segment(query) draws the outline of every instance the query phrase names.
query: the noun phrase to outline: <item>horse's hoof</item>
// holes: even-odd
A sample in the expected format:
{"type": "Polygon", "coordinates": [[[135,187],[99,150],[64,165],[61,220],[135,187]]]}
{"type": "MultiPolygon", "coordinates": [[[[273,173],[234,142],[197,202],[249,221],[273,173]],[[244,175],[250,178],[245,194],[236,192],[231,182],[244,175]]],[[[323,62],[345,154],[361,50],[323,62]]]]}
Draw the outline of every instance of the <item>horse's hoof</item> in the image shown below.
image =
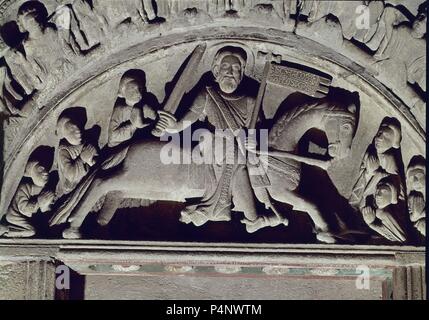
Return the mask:
{"type": "Polygon", "coordinates": [[[82,238],[82,236],[78,229],[74,228],[69,228],[65,230],[64,230],[62,234],[63,238],[66,239],[78,239],[82,238]]]}
{"type": "Polygon", "coordinates": [[[321,231],[323,232],[318,232],[316,235],[316,237],[319,241],[330,244],[336,243],[336,240],[331,233],[326,231],[321,231]]]}

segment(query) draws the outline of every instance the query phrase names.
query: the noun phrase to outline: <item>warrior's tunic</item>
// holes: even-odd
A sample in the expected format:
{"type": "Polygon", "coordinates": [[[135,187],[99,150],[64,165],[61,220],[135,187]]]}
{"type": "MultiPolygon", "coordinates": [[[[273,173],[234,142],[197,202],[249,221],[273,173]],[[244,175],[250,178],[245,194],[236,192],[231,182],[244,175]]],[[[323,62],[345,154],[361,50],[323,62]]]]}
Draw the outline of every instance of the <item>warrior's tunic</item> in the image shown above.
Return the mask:
{"type": "Polygon", "coordinates": [[[225,130],[223,139],[219,139],[220,133],[214,134],[211,143],[203,142],[199,146],[203,155],[211,151],[212,164],[206,165],[206,194],[198,205],[189,206],[185,211],[192,216],[191,220],[197,225],[203,224],[206,220],[221,221],[227,221],[231,219],[230,213],[233,197],[236,209],[256,217],[252,186],[247,169],[246,162],[238,162],[240,152],[232,131],[249,127],[255,102],[255,97],[234,94],[226,95],[217,88],[208,87],[199,94],[190,110],[198,114],[201,121],[207,120],[216,130],[225,130]],[[223,144],[223,148],[219,148],[219,143],[223,144]]]}

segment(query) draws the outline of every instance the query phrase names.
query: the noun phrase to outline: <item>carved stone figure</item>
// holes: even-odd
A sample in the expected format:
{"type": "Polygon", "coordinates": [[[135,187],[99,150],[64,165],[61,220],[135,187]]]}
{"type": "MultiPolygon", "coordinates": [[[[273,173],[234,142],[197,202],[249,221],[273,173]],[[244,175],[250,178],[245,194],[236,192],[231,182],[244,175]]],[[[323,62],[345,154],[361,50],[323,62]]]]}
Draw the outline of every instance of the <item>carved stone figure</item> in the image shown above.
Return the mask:
{"type": "Polygon", "coordinates": [[[421,13],[415,20],[411,28],[403,24],[393,29],[390,37],[386,37],[383,43],[375,54],[374,57],[378,60],[386,60],[384,64],[388,64],[391,66],[395,65],[395,73],[398,73],[406,75],[405,83],[407,81],[412,84],[416,84],[424,91],[426,91],[426,40],[424,36],[426,33],[426,23],[427,17],[426,13],[421,13]]]}
{"type": "MultiPolygon", "coordinates": [[[[128,70],[122,77],[119,84],[118,97],[115,103],[110,120],[107,148],[103,149],[104,156],[106,157],[103,162],[103,169],[110,169],[119,165],[127,155],[128,145],[127,144],[133,136],[136,130],[145,128],[156,118],[156,114],[152,106],[154,99],[146,90],[144,83],[145,74],[139,70],[128,70]]],[[[99,224],[104,225],[108,223],[112,218],[117,208],[121,206],[123,200],[120,192],[109,192],[101,203],[98,220],[99,224]]]]}
{"type": "Polygon", "coordinates": [[[291,204],[295,210],[308,213],[314,224],[317,238],[321,241],[331,243],[336,241],[330,227],[327,223],[317,206],[306,199],[297,191],[301,173],[301,162],[320,167],[326,171],[333,161],[342,159],[348,156],[357,124],[356,117],[356,106],[337,104],[326,98],[308,104],[296,106],[278,119],[269,133],[269,147],[273,151],[269,151],[268,166],[268,177],[271,184],[268,188],[269,193],[275,200],[286,203],[291,204]],[[300,157],[297,152],[298,143],[301,137],[311,128],[317,128],[326,133],[329,145],[328,150],[331,160],[327,161],[320,161],[315,159],[300,157]]]}
{"type": "MultiPolygon", "coordinates": [[[[268,158],[268,170],[252,178],[248,171],[254,164],[249,162],[240,163],[236,161],[240,147],[233,134],[221,137],[236,146],[232,152],[221,153],[221,160],[229,159],[233,162],[203,164],[205,171],[200,176],[193,163],[167,164],[161,162],[160,155],[167,146],[182,157],[190,156],[193,152],[175,145],[150,139],[136,140],[126,144],[123,148],[127,154],[122,164],[106,177],[104,170],[116,155],[97,163],[92,173],[86,176],[65,201],[65,205],[52,216],[51,225],[70,221],[70,227],[64,231],[63,236],[69,238],[77,238],[81,236],[79,230],[81,224],[98,200],[110,193],[120,193],[123,197],[164,200],[182,201],[193,198],[198,202],[190,203],[182,213],[181,221],[201,225],[210,220],[221,221],[229,220],[233,203],[236,210],[245,213],[244,223],[248,232],[253,232],[263,227],[287,224],[287,220],[273,209],[275,215],[259,215],[255,208],[258,200],[270,208],[271,197],[279,201],[291,204],[298,210],[308,212],[314,223],[318,240],[326,242],[335,242],[328,225],[316,206],[312,204],[296,193],[300,177],[300,162],[316,164],[318,160],[303,158],[296,154],[297,143],[305,132],[312,128],[317,128],[327,133],[329,144],[329,153],[333,159],[342,159],[348,155],[356,126],[356,108],[352,105],[336,104],[324,99],[290,110],[278,121],[270,135],[272,139],[272,145],[287,154],[287,160],[275,159],[277,153],[268,158]],[[157,176],[144,174],[157,169],[157,176]],[[196,189],[195,184],[205,187],[196,189]]],[[[206,118],[213,127],[220,129],[246,128],[252,119],[251,114],[255,112],[255,98],[241,92],[246,57],[241,49],[234,47],[225,47],[218,51],[212,67],[215,82],[202,91],[198,92],[191,108],[180,121],[166,111],[159,111],[160,117],[155,127],[156,131],[169,130],[171,135],[197,120],[206,118]]],[[[174,100],[180,103],[180,96],[173,90],[174,100]]],[[[319,160],[319,166],[327,168],[330,164],[319,160]]],[[[313,87],[308,86],[304,88],[309,92],[315,92],[313,87]]],[[[315,84],[318,89],[319,85],[318,79],[315,84]]],[[[209,146],[202,144],[203,150],[209,146]]],[[[289,69],[288,75],[294,76],[289,69]]],[[[186,67],[183,73],[189,73],[186,67]]],[[[292,81],[295,85],[299,82],[292,81]]]]}
{"type": "Polygon", "coordinates": [[[27,34],[25,39],[22,44],[25,52],[26,58],[42,83],[53,79],[59,73],[66,71],[70,64],[70,56],[74,54],[72,50],[63,41],[52,27],[47,24],[46,9],[39,2],[33,1],[27,1],[19,8],[17,21],[20,31],[27,34]],[[45,45],[49,42],[49,46],[45,45]]]}
{"type": "Polygon", "coordinates": [[[45,188],[48,182],[49,178],[48,168],[44,167],[41,162],[34,160],[30,160],[27,164],[25,169],[24,176],[16,191],[8,210],[4,218],[4,222],[0,226],[0,236],[3,235],[7,237],[30,237],[35,235],[36,231],[31,222],[32,216],[39,211],[44,212],[49,211],[55,197],[54,192],[45,188]]]}
{"type": "Polygon", "coordinates": [[[0,64],[0,115],[13,116],[21,116],[24,114],[20,110],[15,107],[16,101],[21,101],[23,97],[14,87],[12,83],[13,80],[10,75],[8,71],[6,66],[0,64]]]}
{"type": "Polygon", "coordinates": [[[151,1],[144,0],[128,0],[124,1],[120,0],[109,0],[107,1],[93,0],[93,7],[96,14],[100,16],[104,26],[109,29],[114,29],[120,27],[120,25],[126,23],[139,24],[154,19],[155,15],[153,9],[151,1]]]}
{"type": "Polygon", "coordinates": [[[400,217],[401,213],[396,210],[395,205],[397,205],[399,200],[399,184],[397,184],[398,180],[394,180],[394,176],[391,175],[383,178],[377,183],[374,195],[366,199],[366,204],[361,210],[364,219],[368,226],[387,239],[394,242],[406,242],[406,234],[401,223],[400,217]]]}
{"type": "Polygon", "coordinates": [[[404,189],[400,171],[401,169],[400,163],[401,159],[400,151],[401,133],[401,128],[399,122],[393,118],[385,118],[382,122],[372,144],[368,148],[365,154],[360,167],[359,177],[354,187],[351,195],[349,201],[353,207],[362,209],[365,205],[366,197],[373,195],[378,182],[383,178],[390,175],[395,175],[399,181],[399,197],[404,200],[404,189]]]}
{"type": "MultiPolygon", "coordinates": [[[[11,49],[6,52],[4,57],[7,65],[11,72],[11,76],[22,89],[25,96],[31,95],[34,91],[44,89],[45,84],[39,74],[41,71],[39,67],[34,68],[30,61],[19,51],[15,49],[11,49]]],[[[23,99],[17,95],[18,100],[23,99]]]]}
{"type": "Polygon", "coordinates": [[[354,1],[345,6],[339,1],[311,1],[305,0],[298,3],[300,16],[301,15],[307,16],[309,22],[313,23],[331,15],[335,16],[339,21],[343,37],[349,40],[353,38],[363,43],[367,42],[374,34],[377,27],[377,23],[383,11],[384,7],[383,3],[379,1],[374,1],[367,3],[364,1],[354,1]],[[369,15],[368,20],[369,26],[361,27],[361,22],[364,8],[369,15]]]}
{"type": "Polygon", "coordinates": [[[56,25],[58,36],[72,49],[75,54],[86,53],[97,45],[99,44],[99,39],[101,36],[101,28],[99,28],[99,33],[97,34],[97,29],[93,23],[89,23],[91,12],[92,14],[91,8],[88,8],[89,4],[85,2],[72,1],[70,4],[57,7],[50,20],[56,25]],[[79,10],[82,6],[86,8],[83,13],[79,10]],[[90,31],[88,24],[93,27],[90,31]]]}
{"type": "Polygon", "coordinates": [[[79,124],[75,120],[68,116],[62,115],[59,119],[57,125],[57,134],[60,139],[58,150],[59,189],[59,194],[68,193],[73,190],[82,178],[85,177],[91,167],[95,164],[98,154],[98,148],[84,140],[83,135],[83,130],[79,124]]]}
{"type": "MultiPolygon", "coordinates": [[[[246,54],[243,49],[232,47],[226,47],[218,51],[213,61],[212,70],[215,82],[198,94],[190,109],[181,120],[177,121],[173,115],[164,112],[156,128],[161,131],[167,131],[171,133],[176,133],[185,129],[197,121],[206,119],[216,129],[233,131],[249,127],[255,103],[255,98],[244,92],[242,83],[246,64],[246,54]]],[[[246,165],[238,164],[239,150],[235,148],[225,148],[225,154],[221,155],[221,159],[216,159],[220,165],[207,165],[207,181],[211,181],[211,185],[207,188],[206,193],[198,204],[188,206],[182,213],[181,221],[201,225],[210,220],[219,221],[229,221],[231,218],[232,198],[236,209],[243,212],[247,220],[252,221],[257,219],[256,201],[250,177],[246,165]],[[228,163],[226,159],[236,159],[228,163]]],[[[201,146],[202,152],[207,152],[211,146],[201,146]]],[[[235,141],[235,137],[231,134],[225,138],[235,141]]],[[[284,221],[276,221],[276,225],[284,221]]]]}
{"type": "Polygon", "coordinates": [[[152,106],[148,105],[149,101],[142,101],[144,95],[146,94],[143,79],[139,78],[145,74],[139,74],[138,70],[129,70],[122,77],[119,84],[118,97],[115,103],[110,121],[109,128],[108,147],[114,147],[130,139],[131,139],[136,129],[140,129],[147,126],[152,122],[148,122],[147,119],[155,120],[156,114],[152,106]]]}
{"type": "MultiPolygon", "coordinates": [[[[426,125],[420,119],[424,113],[425,105],[420,91],[426,91],[426,41],[424,37],[426,30],[426,13],[420,13],[415,20],[397,7],[387,6],[381,1],[354,1],[346,4],[340,1],[310,1],[304,0],[297,3],[297,14],[307,16],[308,22],[298,21],[296,33],[305,37],[317,39],[326,46],[341,51],[352,51],[345,39],[359,42],[369,48],[368,53],[371,57],[366,54],[357,54],[356,58],[371,61],[375,60],[380,62],[374,64],[370,63],[378,74],[376,78],[381,80],[398,95],[402,97],[403,101],[409,106],[422,127],[426,125]],[[413,25],[412,29],[408,26],[410,18],[413,25]],[[371,54],[370,50],[376,53],[371,54]]],[[[399,4],[406,7],[410,1],[399,4]]],[[[414,7],[416,3],[410,7],[414,7]]]]}
{"type": "Polygon", "coordinates": [[[424,236],[426,231],[425,221],[426,217],[425,191],[426,181],[426,166],[425,159],[420,156],[414,156],[411,160],[407,170],[406,176],[408,197],[408,207],[411,221],[416,229],[424,236]]]}
{"type": "Polygon", "coordinates": [[[94,11],[90,4],[87,0],[70,0],[68,6],[70,9],[70,30],[81,51],[87,51],[95,47],[100,43],[102,38],[106,36],[103,31],[103,27],[98,15],[94,11]]]}
{"type": "Polygon", "coordinates": [[[374,55],[375,58],[378,58],[383,51],[385,50],[391,39],[395,27],[404,22],[408,20],[401,11],[394,7],[385,7],[381,16],[377,24],[377,28],[373,36],[365,43],[371,50],[376,51],[374,55]]]}

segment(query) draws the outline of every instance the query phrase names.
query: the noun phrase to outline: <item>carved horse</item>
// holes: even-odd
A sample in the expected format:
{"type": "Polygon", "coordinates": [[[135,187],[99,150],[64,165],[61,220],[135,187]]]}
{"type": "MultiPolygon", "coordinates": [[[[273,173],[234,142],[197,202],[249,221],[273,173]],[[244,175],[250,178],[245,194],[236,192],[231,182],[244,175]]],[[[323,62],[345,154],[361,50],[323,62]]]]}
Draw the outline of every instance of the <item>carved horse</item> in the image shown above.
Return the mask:
{"type": "MultiPolygon", "coordinates": [[[[100,213],[98,222],[103,225],[108,223],[120,204],[117,200],[109,201],[109,198],[116,199],[123,197],[156,200],[184,201],[188,199],[202,197],[204,193],[204,175],[194,174],[195,165],[189,164],[165,164],[161,162],[160,157],[161,152],[165,152],[166,142],[148,139],[131,143],[126,155],[120,167],[108,174],[103,174],[104,170],[95,171],[82,181],[79,190],[75,190],[77,200],[70,209],[70,214],[66,215],[71,226],[62,233],[65,238],[80,238],[79,229],[85,218],[100,198],[106,195],[106,200],[100,213]],[[194,178],[193,184],[188,182],[194,178]]],[[[271,130],[269,136],[269,145],[277,150],[296,153],[299,140],[308,130],[315,128],[325,132],[329,143],[328,150],[329,155],[335,160],[344,159],[349,153],[357,123],[355,105],[348,106],[331,104],[326,100],[319,100],[318,102],[293,108],[280,117],[271,130]]],[[[329,242],[335,241],[329,232],[329,228],[315,205],[307,201],[296,192],[297,183],[288,184],[287,173],[279,174],[274,162],[274,166],[268,165],[267,173],[271,184],[267,189],[272,198],[278,201],[290,204],[298,210],[307,212],[313,220],[320,241],[329,242]]],[[[282,161],[295,169],[295,180],[300,181],[300,164],[294,160],[287,159],[282,161]]],[[[179,147],[173,147],[170,142],[169,146],[177,149],[181,156],[190,157],[189,151],[179,147]]],[[[66,221],[64,220],[51,223],[55,224],[66,221]]]]}
{"type": "MultiPolygon", "coordinates": [[[[352,104],[347,106],[335,104],[325,99],[317,102],[299,106],[291,109],[278,119],[271,130],[268,138],[269,146],[273,151],[270,155],[284,157],[284,161],[290,166],[289,172],[282,172],[276,169],[276,162],[268,166],[267,174],[271,185],[266,189],[271,197],[278,201],[292,205],[295,210],[307,212],[315,225],[317,239],[323,242],[332,243],[336,242],[329,229],[328,225],[315,204],[302,197],[296,190],[299,184],[301,172],[300,162],[318,166],[326,170],[333,161],[344,159],[350,154],[352,141],[357,127],[357,119],[356,106],[352,104]],[[332,160],[324,161],[297,156],[298,150],[298,144],[302,137],[309,129],[318,129],[325,132],[328,142],[328,153],[332,160]]],[[[271,156],[269,160],[275,160],[271,156]]]]}

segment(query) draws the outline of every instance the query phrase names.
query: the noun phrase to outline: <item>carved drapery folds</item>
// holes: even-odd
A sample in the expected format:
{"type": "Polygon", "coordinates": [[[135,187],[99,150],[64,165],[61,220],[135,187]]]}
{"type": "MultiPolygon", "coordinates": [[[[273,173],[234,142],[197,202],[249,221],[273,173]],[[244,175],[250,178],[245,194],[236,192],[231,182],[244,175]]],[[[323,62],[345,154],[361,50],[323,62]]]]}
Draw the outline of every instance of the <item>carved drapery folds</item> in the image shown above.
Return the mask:
{"type": "Polygon", "coordinates": [[[423,124],[425,115],[423,95],[426,91],[425,33],[426,5],[411,7],[375,1],[358,1],[351,3],[336,1],[212,1],[138,0],[128,1],[46,0],[13,2],[4,10],[1,33],[4,40],[0,62],[0,110],[4,118],[4,150],[5,171],[0,205],[1,233],[9,237],[31,237],[38,231],[32,217],[43,212],[45,228],[61,226],[64,238],[80,238],[88,214],[95,211],[98,224],[105,226],[121,218],[116,212],[130,201],[141,207],[164,201],[182,203],[177,219],[190,227],[235,221],[248,233],[257,234],[271,228],[285,231],[301,223],[308,226],[309,239],[326,243],[372,243],[420,244],[425,233],[425,181],[423,124]],[[177,163],[166,165],[161,158],[166,148],[181,159],[197,156],[203,159],[229,160],[233,163],[177,163]],[[236,132],[240,129],[266,129],[267,146],[244,139],[236,132]],[[236,146],[233,150],[210,155],[219,129],[232,131],[221,137],[222,144],[236,146]],[[42,165],[31,153],[41,146],[51,146],[52,164],[42,165]],[[46,191],[37,174],[58,176],[46,191]],[[193,127],[206,130],[204,138],[193,140],[193,127]],[[312,174],[323,182],[321,186],[311,185],[312,174]],[[330,204],[315,194],[327,192],[330,204]],[[189,146],[181,142],[188,134],[191,130],[189,146]],[[171,135],[171,142],[159,138],[160,134],[171,135]],[[197,30],[205,22],[207,35],[197,30]],[[246,161],[238,163],[242,154],[249,155],[246,161]],[[304,212],[304,222],[300,221],[298,212],[304,212]]]}
{"type": "Polygon", "coordinates": [[[53,154],[53,150],[48,147],[40,147],[31,154],[25,167],[24,174],[14,195],[8,209],[0,226],[0,234],[7,237],[31,237],[36,234],[36,230],[34,226],[33,218],[35,214],[49,212],[55,199],[55,189],[54,174],[50,174],[49,171],[52,164],[53,154]]]}

